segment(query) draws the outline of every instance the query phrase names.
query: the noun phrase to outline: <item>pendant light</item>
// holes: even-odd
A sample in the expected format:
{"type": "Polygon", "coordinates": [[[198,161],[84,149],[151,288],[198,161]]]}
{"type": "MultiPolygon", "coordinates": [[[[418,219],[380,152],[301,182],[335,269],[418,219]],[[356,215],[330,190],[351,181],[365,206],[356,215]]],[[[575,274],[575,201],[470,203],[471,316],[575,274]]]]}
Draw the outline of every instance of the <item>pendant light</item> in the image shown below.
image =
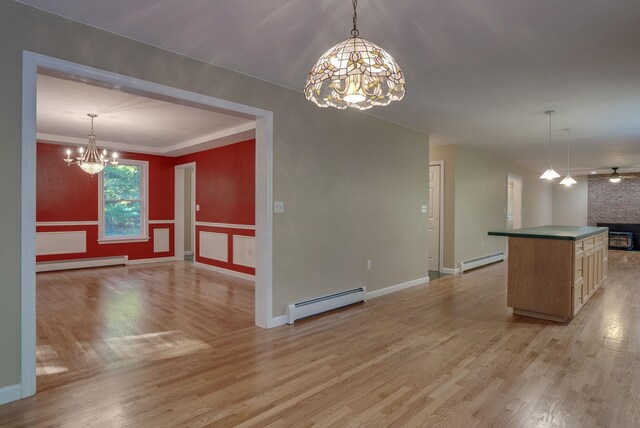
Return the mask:
{"type": "Polygon", "coordinates": [[[567,186],[565,187],[569,187],[575,184],[577,184],[577,181],[571,177],[570,172],[570,131],[571,131],[568,127],[567,129],[563,129],[567,132],[567,173],[566,175],[560,183],[561,184],[567,186]]]}
{"type": "Polygon", "coordinates": [[[367,40],[359,37],[359,32],[357,28],[357,0],[352,0],[353,8],[353,28],[351,32],[352,37],[335,45],[323,54],[309,72],[304,89],[306,99],[312,101],[320,107],[332,107],[340,109],[351,107],[361,110],[366,110],[376,106],[386,106],[392,102],[401,100],[405,94],[405,79],[402,71],[391,55],[378,46],[367,40]]]}
{"type": "Polygon", "coordinates": [[[544,112],[549,118],[549,167],[540,177],[540,179],[552,180],[561,176],[552,168],[551,163],[551,115],[556,112],[553,110],[549,110],[544,112]]]}
{"type": "Polygon", "coordinates": [[[620,175],[617,171],[618,169],[618,167],[613,167],[613,172],[609,177],[609,181],[612,183],[618,183],[620,182],[622,177],[620,175]]]}

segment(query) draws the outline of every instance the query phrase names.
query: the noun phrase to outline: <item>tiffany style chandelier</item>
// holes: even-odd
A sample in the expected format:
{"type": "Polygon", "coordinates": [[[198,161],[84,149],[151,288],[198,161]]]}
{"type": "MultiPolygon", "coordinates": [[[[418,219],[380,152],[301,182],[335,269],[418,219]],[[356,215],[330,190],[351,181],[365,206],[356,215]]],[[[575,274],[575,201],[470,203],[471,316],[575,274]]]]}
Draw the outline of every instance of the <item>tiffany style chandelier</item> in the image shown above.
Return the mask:
{"type": "Polygon", "coordinates": [[[78,166],[84,171],[92,175],[101,172],[107,164],[118,165],[118,153],[114,151],[109,158],[106,148],[101,151],[99,151],[96,144],[96,136],[94,132],[94,119],[98,115],[91,113],[87,114],[91,119],[91,129],[89,135],[89,140],[86,149],[81,146],[78,150],[78,156],[74,158],[71,157],[72,153],[71,149],[66,149],[66,157],[64,160],[68,166],[73,164],[78,166]]]}
{"type": "Polygon", "coordinates": [[[353,0],[353,28],[351,32],[352,37],[332,47],[321,56],[309,72],[304,89],[305,97],[321,107],[334,107],[340,109],[351,107],[361,110],[366,110],[376,106],[386,106],[392,102],[401,100],[405,94],[405,78],[400,68],[391,55],[378,46],[369,41],[359,37],[359,32],[357,28],[357,0],[353,0]]]}

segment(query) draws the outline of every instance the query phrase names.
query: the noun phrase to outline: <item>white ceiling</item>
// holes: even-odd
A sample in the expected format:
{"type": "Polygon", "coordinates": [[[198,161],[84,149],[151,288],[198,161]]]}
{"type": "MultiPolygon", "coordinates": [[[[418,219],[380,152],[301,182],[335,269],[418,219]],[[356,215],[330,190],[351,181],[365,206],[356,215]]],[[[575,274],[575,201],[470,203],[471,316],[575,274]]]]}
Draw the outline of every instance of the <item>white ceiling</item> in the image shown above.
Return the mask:
{"type": "MultiPolygon", "coordinates": [[[[563,142],[562,128],[574,128],[574,163],[579,170],[597,167],[640,165],[640,1],[636,0],[361,0],[358,11],[360,35],[382,46],[396,58],[407,77],[407,97],[389,107],[372,109],[371,114],[429,133],[433,144],[463,144],[540,171],[546,169],[546,110],[555,108],[554,137],[563,142]]],[[[97,27],[301,91],[309,68],[326,49],[350,35],[351,2],[347,0],[222,0],[214,2],[206,0],[21,0],[21,2],[97,27]]],[[[561,170],[565,164],[565,147],[554,145],[554,165],[561,170]]]]}
{"type": "Polygon", "coordinates": [[[93,123],[99,147],[122,151],[132,151],[176,156],[245,140],[255,135],[255,120],[156,99],[99,86],[97,82],[85,83],[39,74],[37,80],[37,124],[38,140],[55,143],[86,144],[91,122],[86,113],[99,114],[93,123]]]}

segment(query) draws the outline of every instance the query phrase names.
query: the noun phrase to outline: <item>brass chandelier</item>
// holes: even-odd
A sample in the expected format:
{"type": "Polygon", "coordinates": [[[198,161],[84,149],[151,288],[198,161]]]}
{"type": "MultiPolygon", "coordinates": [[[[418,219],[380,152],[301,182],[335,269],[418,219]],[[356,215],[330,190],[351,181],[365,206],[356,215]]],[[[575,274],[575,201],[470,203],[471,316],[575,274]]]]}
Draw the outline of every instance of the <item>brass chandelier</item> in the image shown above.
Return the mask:
{"type": "Polygon", "coordinates": [[[90,113],[86,114],[91,118],[91,129],[89,135],[89,140],[86,149],[81,146],[78,150],[78,156],[72,159],[72,149],[66,149],[66,157],[64,160],[68,166],[72,165],[77,165],[84,171],[92,175],[101,172],[108,164],[115,165],[120,163],[117,161],[118,153],[114,151],[109,157],[107,150],[103,149],[101,153],[97,147],[93,124],[97,114],[90,113]]]}

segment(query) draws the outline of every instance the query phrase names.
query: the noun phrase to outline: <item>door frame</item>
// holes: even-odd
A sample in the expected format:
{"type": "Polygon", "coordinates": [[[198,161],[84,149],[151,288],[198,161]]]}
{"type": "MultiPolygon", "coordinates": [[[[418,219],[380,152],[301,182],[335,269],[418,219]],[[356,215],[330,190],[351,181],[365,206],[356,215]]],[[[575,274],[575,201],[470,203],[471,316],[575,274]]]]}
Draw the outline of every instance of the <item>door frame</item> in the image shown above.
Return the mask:
{"type": "Polygon", "coordinates": [[[184,199],[185,195],[184,188],[184,171],[188,169],[192,169],[190,190],[191,196],[191,242],[195,262],[195,208],[196,204],[195,197],[196,171],[196,161],[184,164],[176,165],[174,169],[174,256],[176,261],[183,261],[185,256],[184,245],[184,199]],[[180,173],[183,176],[180,184],[178,177],[180,173]]]}
{"type": "Polygon", "coordinates": [[[435,161],[429,161],[429,167],[434,166],[440,166],[439,195],[439,272],[443,272],[444,244],[444,180],[445,174],[444,176],[445,160],[439,160],[435,161]]]}
{"type": "Polygon", "coordinates": [[[34,395],[36,391],[36,253],[35,249],[36,223],[36,169],[32,167],[36,159],[36,98],[38,68],[84,77],[143,92],[213,107],[242,114],[256,119],[256,265],[255,288],[255,324],[265,329],[282,324],[279,319],[272,316],[273,304],[273,253],[273,112],[267,110],[152,82],[76,63],[29,51],[23,49],[22,64],[21,148],[21,247],[20,251],[21,261],[21,398],[34,395]]]}

